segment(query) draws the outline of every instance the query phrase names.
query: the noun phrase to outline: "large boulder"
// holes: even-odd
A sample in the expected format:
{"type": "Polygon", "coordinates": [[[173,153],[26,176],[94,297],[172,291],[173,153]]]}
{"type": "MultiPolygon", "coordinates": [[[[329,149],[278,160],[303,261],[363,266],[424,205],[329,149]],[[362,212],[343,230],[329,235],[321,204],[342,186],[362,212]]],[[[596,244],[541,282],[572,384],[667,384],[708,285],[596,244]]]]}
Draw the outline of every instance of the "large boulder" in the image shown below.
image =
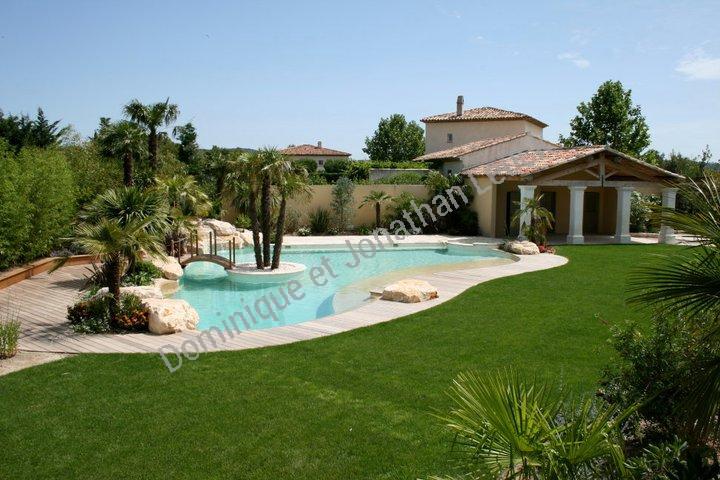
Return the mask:
{"type": "MultiPolygon", "coordinates": [[[[131,294],[136,296],[143,300],[148,299],[163,299],[163,292],[155,285],[151,285],[149,286],[133,286],[121,287],[120,290],[121,294],[131,294]]],[[[97,293],[90,298],[95,299],[103,297],[109,294],[109,288],[105,287],[99,289],[97,293]]]]}
{"type": "Polygon", "coordinates": [[[169,256],[164,256],[162,257],[151,257],[150,259],[151,263],[161,271],[165,279],[172,280],[178,280],[183,274],[183,270],[179,262],[175,257],[169,256]]]}
{"type": "Polygon", "coordinates": [[[148,327],[150,332],[156,334],[170,334],[180,332],[186,330],[195,330],[199,321],[199,315],[190,305],[187,301],[179,299],[156,299],[148,299],[143,302],[149,310],[149,323],[148,327]]]}
{"type": "Polygon", "coordinates": [[[204,220],[203,225],[209,227],[219,236],[230,236],[234,235],[237,231],[236,227],[230,223],[224,221],[213,219],[204,220]]]}
{"type": "Polygon", "coordinates": [[[380,298],[386,300],[407,303],[415,303],[430,300],[438,297],[437,289],[427,282],[422,280],[412,279],[404,279],[385,287],[380,298]]]}
{"type": "Polygon", "coordinates": [[[529,241],[509,241],[503,245],[503,249],[508,252],[519,255],[535,255],[540,253],[538,246],[534,243],[529,241]]]}

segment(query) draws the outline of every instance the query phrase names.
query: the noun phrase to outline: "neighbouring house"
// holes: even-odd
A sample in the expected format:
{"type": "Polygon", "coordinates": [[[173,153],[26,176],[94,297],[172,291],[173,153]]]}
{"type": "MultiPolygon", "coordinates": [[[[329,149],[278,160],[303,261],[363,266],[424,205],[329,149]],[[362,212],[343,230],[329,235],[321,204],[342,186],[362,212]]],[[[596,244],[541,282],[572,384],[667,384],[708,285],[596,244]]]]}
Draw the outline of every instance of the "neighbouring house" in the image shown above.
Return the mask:
{"type": "MultiPolygon", "coordinates": [[[[544,206],[552,212],[556,220],[552,234],[564,234],[568,243],[584,243],[584,235],[613,235],[618,243],[630,243],[630,204],[632,191],[661,194],[663,207],[674,208],[676,191],[674,183],[682,177],[603,145],[565,148],[541,138],[546,124],[529,115],[491,107],[484,107],[465,110],[463,96],[457,98],[456,111],[422,118],[426,128],[426,153],[415,160],[440,162],[443,173],[460,173],[476,188],[472,206],[478,215],[480,235],[491,237],[515,236],[522,230],[511,225],[512,216],[526,200],[542,193],[544,206]]],[[[674,243],[674,232],[664,225],[660,232],[660,242],[674,243]]],[[[530,219],[524,218],[520,222],[527,223],[530,219]]]]}
{"type": "Polygon", "coordinates": [[[288,156],[291,160],[308,159],[315,161],[318,167],[318,170],[323,170],[325,162],[332,159],[349,159],[350,153],[323,147],[321,141],[318,141],[316,145],[305,144],[301,145],[292,145],[280,151],[283,155],[288,156]]]}

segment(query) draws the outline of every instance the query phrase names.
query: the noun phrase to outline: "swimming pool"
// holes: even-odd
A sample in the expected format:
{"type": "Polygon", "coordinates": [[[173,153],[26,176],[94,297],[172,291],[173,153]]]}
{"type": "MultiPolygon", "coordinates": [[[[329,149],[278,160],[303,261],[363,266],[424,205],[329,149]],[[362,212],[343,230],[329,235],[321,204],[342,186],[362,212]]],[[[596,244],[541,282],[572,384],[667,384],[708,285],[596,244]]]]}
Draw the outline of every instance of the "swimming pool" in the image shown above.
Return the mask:
{"type": "MultiPolygon", "coordinates": [[[[229,328],[228,319],[235,318],[234,329],[253,330],[298,323],[327,316],[360,306],[367,301],[371,301],[369,292],[401,278],[407,278],[415,274],[447,269],[474,268],[513,262],[511,255],[488,247],[455,248],[437,244],[426,245],[397,245],[391,248],[377,248],[372,251],[365,249],[363,256],[356,246],[328,246],[306,247],[291,246],[283,248],[282,261],[303,264],[308,268],[295,278],[277,283],[248,283],[225,271],[221,266],[205,262],[190,263],[185,269],[185,274],[180,281],[180,289],[172,297],[188,301],[200,314],[199,330],[215,327],[229,328]]],[[[237,263],[254,262],[252,248],[237,249],[237,263]]]]}

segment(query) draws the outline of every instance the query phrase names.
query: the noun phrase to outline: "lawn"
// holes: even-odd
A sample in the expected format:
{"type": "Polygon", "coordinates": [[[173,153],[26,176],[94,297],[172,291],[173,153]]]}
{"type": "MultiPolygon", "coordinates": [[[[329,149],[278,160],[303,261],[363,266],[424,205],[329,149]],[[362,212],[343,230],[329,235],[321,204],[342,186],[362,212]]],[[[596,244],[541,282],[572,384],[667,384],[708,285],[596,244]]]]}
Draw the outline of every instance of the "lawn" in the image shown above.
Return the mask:
{"type": "Polygon", "coordinates": [[[446,473],[450,437],[433,414],[448,409],[446,392],[455,374],[467,370],[489,370],[510,366],[525,371],[564,380],[574,390],[591,393],[612,352],[607,343],[610,324],[644,316],[624,305],[627,272],[656,253],[678,251],[676,246],[564,246],[557,252],[570,258],[568,266],[501,279],[474,287],[452,301],[403,319],[318,340],[258,350],[207,354],[170,375],[156,355],[84,355],[0,377],[0,478],[250,478],[254,479],[413,478],[446,473]]]}

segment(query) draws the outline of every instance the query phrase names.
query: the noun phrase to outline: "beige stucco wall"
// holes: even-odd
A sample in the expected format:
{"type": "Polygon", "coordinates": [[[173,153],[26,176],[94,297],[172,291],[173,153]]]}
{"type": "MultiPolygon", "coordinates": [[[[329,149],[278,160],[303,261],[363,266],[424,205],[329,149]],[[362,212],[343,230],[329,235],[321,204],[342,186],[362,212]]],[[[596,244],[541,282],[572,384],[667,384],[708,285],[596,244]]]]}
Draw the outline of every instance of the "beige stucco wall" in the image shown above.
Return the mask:
{"type": "MultiPolygon", "coordinates": [[[[427,189],[424,185],[376,185],[356,185],[354,192],[355,206],[354,204],[355,215],[353,222],[353,226],[374,226],[375,216],[374,205],[368,205],[358,208],[365,196],[374,190],[382,191],[394,197],[405,191],[425,200],[429,197],[427,189]]],[[[308,221],[308,214],[320,208],[331,209],[332,195],[332,185],[313,185],[312,194],[309,198],[303,197],[292,198],[288,205],[288,209],[296,211],[301,217],[300,225],[306,225],[308,221]]],[[[381,208],[383,217],[391,206],[391,202],[386,202],[381,208]]]]}
{"type": "Polygon", "coordinates": [[[497,186],[487,178],[483,177],[476,177],[473,183],[468,178],[467,183],[472,187],[474,196],[472,204],[472,208],[476,213],[478,217],[478,233],[482,236],[494,237],[494,225],[496,220],[495,216],[497,211],[496,206],[496,192],[497,186]]]}
{"type": "Polygon", "coordinates": [[[527,132],[542,139],[543,129],[537,125],[526,120],[497,120],[495,121],[463,121],[437,122],[427,123],[425,139],[426,153],[430,153],[455,147],[481,139],[520,134],[527,132]],[[453,143],[447,143],[447,133],[453,133],[453,143]]]}

